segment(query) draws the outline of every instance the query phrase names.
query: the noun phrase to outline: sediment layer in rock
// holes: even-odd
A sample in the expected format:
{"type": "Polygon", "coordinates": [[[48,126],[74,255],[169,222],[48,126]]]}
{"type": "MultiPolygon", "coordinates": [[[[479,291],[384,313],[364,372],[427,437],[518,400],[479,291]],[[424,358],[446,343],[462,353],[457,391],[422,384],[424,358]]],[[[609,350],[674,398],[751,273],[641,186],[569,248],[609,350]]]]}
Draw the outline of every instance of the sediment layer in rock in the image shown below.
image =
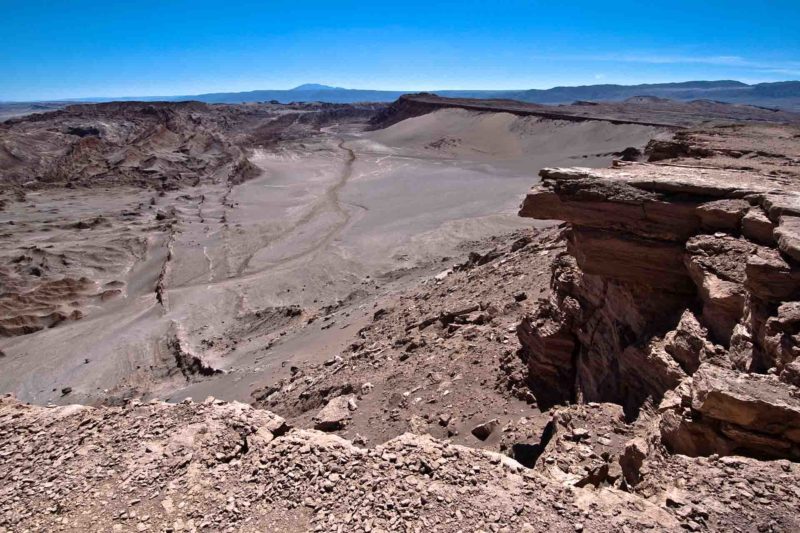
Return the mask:
{"type": "Polygon", "coordinates": [[[559,168],[541,170],[542,182],[524,199],[521,216],[569,221],[568,253],[555,263],[552,296],[519,326],[519,335],[532,380],[543,390],[556,375],[560,383],[549,390],[555,401],[610,401],[623,405],[628,416],[635,417],[639,410],[666,402],[664,441],[677,452],[695,455],[742,453],[758,456],[800,458],[793,412],[799,397],[795,359],[800,352],[800,317],[796,310],[800,296],[800,194],[791,175],[699,166],[619,163],[608,169],[559,168]],[[676,387],[686,391],[683,403],[669,398],[676,387]]]}

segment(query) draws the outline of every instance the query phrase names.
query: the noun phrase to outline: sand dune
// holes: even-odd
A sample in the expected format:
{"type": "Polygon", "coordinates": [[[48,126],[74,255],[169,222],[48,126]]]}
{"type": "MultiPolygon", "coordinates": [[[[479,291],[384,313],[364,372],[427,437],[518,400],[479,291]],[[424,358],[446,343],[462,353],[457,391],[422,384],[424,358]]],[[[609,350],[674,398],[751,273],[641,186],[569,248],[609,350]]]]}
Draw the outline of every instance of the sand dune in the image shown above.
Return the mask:
{"type": "MultiPolygon", "coordinates": [[[[635,124],[617,125],[602,121],[571,122],[545,119],[529,116],[522,117],[508,113],[483,113],[461,109],[443,109],[425,115],[408,119],[382,130],[370,133],[367,139],[390,149],[399,150],[399,154],[479,160],[529,159],[545,156],[565,157],[590,156],[618,151],[628,146],[642,146],[642,141],[656,136],[661,130],[655,127],[635,124]]],[[[371,145],[368,149],[381,149],[371,145]]]]}

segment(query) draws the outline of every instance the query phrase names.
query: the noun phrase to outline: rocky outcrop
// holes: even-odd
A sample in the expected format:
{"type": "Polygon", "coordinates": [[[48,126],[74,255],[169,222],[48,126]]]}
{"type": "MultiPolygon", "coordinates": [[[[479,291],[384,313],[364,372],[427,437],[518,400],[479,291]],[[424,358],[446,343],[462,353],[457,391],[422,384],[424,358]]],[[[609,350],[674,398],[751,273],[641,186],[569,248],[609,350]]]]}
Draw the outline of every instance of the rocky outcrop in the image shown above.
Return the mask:
{"type": "Polygon", "coordinates": [[[621,486],[627,477],[632,485],[634,477],[639,480],[643,459],[636,464],[630,453],[626,453],[626,447],[634,429],[626,423],[624,413],[619,405],[590,403],[586,405],[575,405],[554,410],[547,440],[536,465],[536,469],[569,486],[579,487],[588,486],[621,486]]]}
{"type": "Polygon", "coordinates": [[[742,453],[758,456],[797,458],[797,356],[800,350],[800,194],[788,178],[745,171],[618,162],[612,169],[543,169],[542,182],[529,193],[521,209],[521,216],[570,222],[567,252],[555,262],[552,280],[553,295],[520,324],[518,333],[534,394],[555,403],[571,401],[615,402],[623,406],[628,417],[634,417],[643,406],[674,405],[674,389],[684,389],[687,397],[672,409],[664,407],[663,440],[674,450],[695,455],[742,453]]]}
{"type": "Polygon", "coordinates": [[[81,188],[124,185],[168,191],[210,182],[236,184],[258,175],[260,171],[249,159],[252,149],[313,136],[324,126],[365,121],[385,106],[378,104],[341,105],[316,103],[281,104],[211,105],[199,102],[128,102],[70,105],[58,111],[30,115],[0,123],[0,184],[20,191],[58,187],[81,188]]]}
{"type": "Polygon", "coordinates": [[[7,396],[0,399],[0,531],[276,531],[296,533],[311,531],[434,531],[605,532],[628,531],[770,531],[797,531],[800,496],[796,482],[800,465],[783,461],[762,462],[744,458],[698,459],[653,453],[654,442],[624,422],[620,406],[605,404],[577,405],[555,411],[539,465],[530,469],[502,454],[458,445],[426,435],[404,434],[371,448],[362,448],[341,437],[308,429],[290,428],[280,416],[239,403],[226,403],[210,397],[201,403],[128,402],[121,407],[29,406],[7,396]]]}
{"type": "Polygon", "coordinates": [[[768,459],[782,457],[800,460],[800,394],[795,387],[788,387],[773,376],[740,373],[713,365],[703,365],[680,390],[674,393],[675,397],[664,402],[661,409],[665,414],[662,419],[661,430],[664,443],[673,451],[687,455],[732,454],[746,454],[768,459]]]}
{"type": "Polygon", "coordinates": [[[170,325],[170,329],[166,344],[168,352],[175,361],[167,364],[170,368],[170,373],[175,374],[180,372],[187,381],[192,381],[201,376],[209,376],[223,373],[223,371],[213,367],[206,362],[203,357],[195,353],[191,347],[184,329],[177,322],[173,321],[170,325]]]}
{"type": "MultiPolygon", "coordinates": [[[[371,449],[358,448],[344,438],[311,430],[289,429],[279,416],[238,403],[227,404],[210,398],[201,404],[130,403],[121,408],[92,408],[76,405],[54,408],[24,405],[10,398],[0,398],[0,531],[286,531],[522,531],[606,531],[624,528],[680,531],[680,521],[670,510],[612,488],[576,493],[500,454],[456,445],[427,436],[405,434],[371,449]]],[[[731,524],[731,518],[720,514],[720,520],[731,524]]]]}
{"type": "Polygon", "coordinates": [[[711,359],[716,353],[716,348],[707,340],[707,329],[702,326],[691,311],[686,310],[683,314],[675,329],[666,334],[664,340],[664,348],[667,353],[674,358],[687,374],[693,374],[698,368],[702,362],[711,359]]]}
{"type": "Polygon", "coordinates": [[[347,423],[350,418],[350,409],[355,410],[355,402],[352,397],[342,396],[331,399],[324,408],[314,417],[315,429],[323,431],[334,431],[343,428],[347,423]]]}

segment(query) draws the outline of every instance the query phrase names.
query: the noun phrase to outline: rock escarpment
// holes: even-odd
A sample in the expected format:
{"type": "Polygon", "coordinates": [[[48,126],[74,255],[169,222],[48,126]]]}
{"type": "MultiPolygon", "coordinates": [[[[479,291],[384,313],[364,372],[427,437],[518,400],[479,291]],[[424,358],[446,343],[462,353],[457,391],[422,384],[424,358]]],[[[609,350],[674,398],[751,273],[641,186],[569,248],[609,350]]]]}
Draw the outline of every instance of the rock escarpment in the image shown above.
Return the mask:
{"type": "Polygon", "coordinates": [[[259,174],[259,170],[249,160],[253,148],[313,136],[326,126],[364,121],[384,106],[373,104],[346,105],[324,104],[275,104],[211,105],[199,102],[129,102],[70,105],[61,110],[13,119],[0,124],[0,184],[19,193],[63,186],[74,189],[124,185],[165,191],[211,183],[237,184],[259,174]]]}
{"type": "Polygon", "coordinates": [[[601,401],[621,404],[631,419],[643,408],[660,408],[662,441],[675,452],[691,455],[732,454],[800,459],[798,368],[800,347],[800,194],[791,178],[748,171],[688,166],[617,163],[612,169],[542,169],[542,182],[529,193],[521,209],[521,216],[569,221],[567,252],[557,259],[552,274],[553,295],[517,328],[529,372],[528,381],[541,404],[601,401]]]}

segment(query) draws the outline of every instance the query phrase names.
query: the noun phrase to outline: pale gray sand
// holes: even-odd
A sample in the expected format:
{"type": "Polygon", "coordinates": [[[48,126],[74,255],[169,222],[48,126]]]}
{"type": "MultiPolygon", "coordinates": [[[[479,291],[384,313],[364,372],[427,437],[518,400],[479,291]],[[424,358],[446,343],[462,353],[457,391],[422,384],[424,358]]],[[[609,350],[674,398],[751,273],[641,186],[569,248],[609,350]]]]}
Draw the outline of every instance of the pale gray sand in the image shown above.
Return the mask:
{"type": "MultiPolygon", "coordinates": [[[[440,260],[465,254],[459,244],[533,224],[516,216],[518,205],[542,166],[606,166],[612,153],[629,146],[641,147],[660,132],[647,126],[616,126],[603,122],[563,123],[499,114],[481,114],[460,110],[442,110],[375,132],[329,131],[321,138],[256,152],[251,158],[264,174],[235,187],[212,183],[168,194],[153,209],[175,206],[178,221],[172,233],[138,230],[147,245],[147,253],[123,271],[127,297],[89,309],[87,318],[25,336],[0,340],[0,347],[8,355],[0,360],[0,391],[15,392],[21,399],[38,403],[94,401],[136,393],[175,398],[208,395],[248,401],[251,390],[274,381],[299,362],[325,360],[343,348],[371,315],[375,301],[391,298],[390,292],[449,265],[440,260]],[[185,353],[198,355],[209,365],[226,373],[192,384],[175,367],[175,345],[185,353]],[[323,329],[321,319],[306,327],[305,322],[323,306],[347,300],[337,312],[336,325],[323,329]],[[295,304],[305,310],[303,316],[265,321],[258,317],[295,304]],[[154,286],[160,274],[163,281],[163,304],[156,302],[154,286]],[[62,396],[63,387],[71,387],[72,393],[62,396]]],[[[56,193],[41,193],[62,214],[71,209],[56,193]]],[[[130,202],[147,200],[130,191],[130,202]]]]}

